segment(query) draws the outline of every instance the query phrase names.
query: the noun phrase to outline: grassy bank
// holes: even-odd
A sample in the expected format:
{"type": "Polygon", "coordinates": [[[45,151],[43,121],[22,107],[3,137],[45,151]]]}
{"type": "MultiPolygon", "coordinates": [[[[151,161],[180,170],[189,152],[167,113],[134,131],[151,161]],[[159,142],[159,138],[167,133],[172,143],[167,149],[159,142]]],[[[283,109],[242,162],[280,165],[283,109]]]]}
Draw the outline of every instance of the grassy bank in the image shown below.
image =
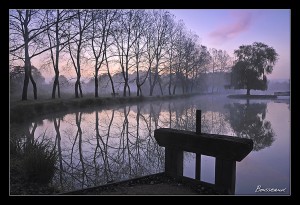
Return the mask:
{"type": "Polygon", "coordinates": [[[193,93],[193,94],[165,96],[144,96],[136,97],[138,96],[130,97],[104,97],[95,98],[93,97],[83,98],[57,99],[42,100],[28,101],[17,101],[10,104],[10,123],[18,123],[23,122],[29,119],[39,116],[61,112],[67,113],[71,111],[81,110],[85,108],[102,107],[108,107],[118,105],[134,103],[147,102],[155,101],[160,100],[166,100],[184,98],[191,97],[200,94],[198,93],[193,93]]]}

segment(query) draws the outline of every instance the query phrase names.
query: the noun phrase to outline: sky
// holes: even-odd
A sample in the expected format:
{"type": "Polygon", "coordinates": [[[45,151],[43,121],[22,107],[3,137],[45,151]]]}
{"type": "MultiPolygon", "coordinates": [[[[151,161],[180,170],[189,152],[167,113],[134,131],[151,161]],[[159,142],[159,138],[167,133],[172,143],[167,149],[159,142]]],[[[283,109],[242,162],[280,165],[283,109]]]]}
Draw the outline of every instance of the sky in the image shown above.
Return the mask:
{"type": "Polygon", "coordinates": [[[239,9],[170,9],[169,11],[176,16],[176,20],[183,20],[187,29],[196,33],[199,37],[201,44],[210,48],[226,50],[230,56],[234,56],[233,52],[242,45],[250,45],[255,42],[262,42],[275,49],[279,56],[278,60],[274,67],[272,74],[268,75],[268,79],[290,79],[290,73],[291,65],[290,61],[291,41],[291,14],[289,9],[239,9]]]}
{"type": "MultiPolygon", "coordinates": [[[[262,42],[275,49],[279,55],[278,60],[274,67],[273,72],[267,76],[268,79],[285,80],[290,78],[290,74],[291,64],[290,60],[291,48],[291,14],[289,9],[170,9],[169,11],[176,16],[175,21],[183,20],[184,23],[187,29],[195,33],[199,36],[199,43],[207,47],[208,49],[213,48],[225,50],[232,57],[234,57],[234,50],[238,49],[240,45],[250,45],[256,42],[262,42]]],[[[42,72],[48,83],[54,76],[52,69],[42,72]]],[[[69,69],[69,70],[61,72],[61,74],[75,76],[74,68],[69,69]]],[[[83,78],[87,76],[92,76],[92,69],[87,69],[82,72],[83,78]]],[[[33,60],[33,64],[39,67],[42,62],[39,57],[33,60]]]]}

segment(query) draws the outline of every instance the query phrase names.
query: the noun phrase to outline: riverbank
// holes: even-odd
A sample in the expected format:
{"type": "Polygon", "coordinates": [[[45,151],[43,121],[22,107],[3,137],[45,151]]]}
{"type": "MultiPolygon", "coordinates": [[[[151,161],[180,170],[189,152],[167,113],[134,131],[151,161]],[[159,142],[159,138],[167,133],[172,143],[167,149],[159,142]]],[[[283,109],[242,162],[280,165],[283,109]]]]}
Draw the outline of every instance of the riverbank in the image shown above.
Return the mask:
{"type": "Polygon", "coordinates": [[[238,95],[230,95],[226,96],[229,98],[238,99],[277,99],[277,95],[249,95],[242,94],[238,95]]]}
{"type": "Polygon", "coordinates": [[[190,94],[181,95],[151,96],[145,96],[121,97],[105,97],[93,98],[95,97],[81,98],[60,99],[38,100],[18,101],[10,103],[10,123],[18,123],[26,121],[31,118],[61,112],[66,112],[80,110],[87,108],[99,107],[103,107],[107,108],[111,106],[127,104],[134,103],[149,102],[161,100],[170,100],[175,99],[192,97],[198,95],[202,95],[199,93],[194,93],[190,94]]]}

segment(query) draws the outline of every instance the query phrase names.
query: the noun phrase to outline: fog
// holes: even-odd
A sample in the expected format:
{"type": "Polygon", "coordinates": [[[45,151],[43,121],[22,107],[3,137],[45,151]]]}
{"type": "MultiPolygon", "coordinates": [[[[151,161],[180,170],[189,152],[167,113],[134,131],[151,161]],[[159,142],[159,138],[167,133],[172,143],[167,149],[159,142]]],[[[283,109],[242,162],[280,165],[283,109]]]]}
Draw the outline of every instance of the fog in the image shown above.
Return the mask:
{"type": "MultiPolygon", "coordinates": [[[[234,89],[227,89],[224,87],[230,83],[230,73],[213,73],[204,74],[198,79],[193,82],[194,84],[193,92],[205,94],[211,93],[218,94],[228,94],[230,93],[243,94],[247,93],[245,89],[236,90],[234,89]]],[[[290,85],[288,80],[268,80],[268,89],[264,91],[258,90],[252,90],[251,93],[256,94],[272,94],[277,91],[290,91],[290,85]]],[[[13,101],[21,99],[24,77],[25,74],[21,73],[10,79],[10,96],[13,101]]],[[[62,75],[59,77],[61,98],[71,98],[75,97],[74,93],[75,83],[74,79],[66,77],[62,75]]],[[[38,95],[39,99],[50,99],[51,97],[53,85],[53,78],[48,84],[40,74],[36,78],[36,82],[38,90],[38,95]]],[[[112,90],[110,81],[107,75],[101,75],[99,78],[99,96],[112,96],[112,90]]],[[[169,77],[168,75],[161,75],[161,86],[157,85],[154,89],[153,96],[165,95],[169,95],[168,81],[169,77]]],[[[81,81],[82,87],[83,97],[93,97],[95,90],[95,83],[93,78],[81,81]]],[[[116,96],[122,96],[124,83],[122,80],[121,72],[112,76],[113,79],[116,96]]],[[[136,74],[134,73],[129,75],[129,85],[132,97],[137,95],[136,74]]],[[[149,96],[149,83],[146,81],[142,87],[142,96],[149,96]]],[[[175,94],[183,94],[182,86],[179,82],[176,86],[175,94]]],[[[33,88],[31,84],[28,85],[28,95],[29,99],[33,99],[33,88]]],[[[173,95],[174,84],[171,88],[173,95]]]]}

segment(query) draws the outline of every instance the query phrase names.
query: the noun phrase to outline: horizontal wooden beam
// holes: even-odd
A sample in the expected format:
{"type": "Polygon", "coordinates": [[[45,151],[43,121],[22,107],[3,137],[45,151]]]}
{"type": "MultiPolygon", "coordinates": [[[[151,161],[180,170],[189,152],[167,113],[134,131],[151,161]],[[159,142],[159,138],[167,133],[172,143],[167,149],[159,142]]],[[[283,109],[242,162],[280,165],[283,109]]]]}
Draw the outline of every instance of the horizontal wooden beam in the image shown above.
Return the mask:
{"type": "Polygon", "coordinates": [[[236,161],[240,161],[246,157],[253,149],[253,141],[250,139],[240,138],[232,136],[221,135],[201,133],[202,134],[196,134],[196,132],[186,131],[167,128],[162,128],[154,130],[154,136],[159,145],[168,148],[174,148],[190,152],[202,154],[209,156],[217,157],[221,159],[224,159],[236,161]]]}

